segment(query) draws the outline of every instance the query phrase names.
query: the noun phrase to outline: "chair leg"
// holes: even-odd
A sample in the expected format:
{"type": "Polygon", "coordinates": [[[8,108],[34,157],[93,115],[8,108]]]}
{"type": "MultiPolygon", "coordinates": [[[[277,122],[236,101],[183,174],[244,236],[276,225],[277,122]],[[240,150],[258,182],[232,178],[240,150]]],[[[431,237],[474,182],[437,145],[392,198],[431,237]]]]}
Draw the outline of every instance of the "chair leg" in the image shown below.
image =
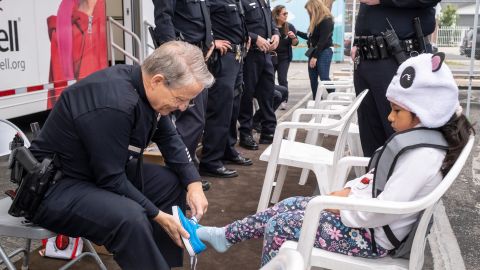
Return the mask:
{"type": "Polygon", "coordinates": [[[8,270],[16,270],[16,269],[13,264],[10,260],[8,256],[5,252],[3,248],[0,245],[0,258],[6,266],[8,270]]]}
{"type": "Polygon", "coordinates": [[[30,256],[29,258],[30,253],[31,243],[31,239],[26,239],[25,247],[25,251],[23,259],[23,261],[21,269],[23,270],[27,270],[29,267],[29,262],[30,256]]]}
{"type": "Polygon", "coordinates": [[[310,170],[308,169],[302,169],[301,175],[299,181],[299,185],[305,185],[307,181],[309,174],[310,170]]]}
{"type": "Polygon", "coordinates": [[[327,195],[331,192],[330,183],[331,180],[329,176],[330,176],[329,170],[324,168],[320,168],[322,169],[314,169],[313,171],[315,175],[317,182],[317,186],[320,192],[320,195],[327,195]]]}
{"type": "Polygon", "coordinates": [[[93,258],[101,270],[107,270],[106,266],[104,265],[96,251],[91,243],[88,239],[82,238],[85,246],[86,246],[88,251],[82,253],[77,257],[66,264],[60,268],[58,269],[61,270],[65,270],[69,268],[79,261],[84,257],[85,257],[89,256],[93,258]]]}
{"type": "Polygon", "coordinates": [[[276,173],[277,163],[269,161],[263,184],[261,193],[259,201],[257,208],[257,212],[260,212],[265,210],[268,206],[271,195],[275,177],[276,173]]]}
{"type": "Polygon", "coordinates": [[[288,166],[284,165],[283,164],[280,168],[276,182],[276,183],[272,197],[270,201],[272,203],[277,203],[279,200],[281,192],[286,176],[288,170],[288,166]]]}

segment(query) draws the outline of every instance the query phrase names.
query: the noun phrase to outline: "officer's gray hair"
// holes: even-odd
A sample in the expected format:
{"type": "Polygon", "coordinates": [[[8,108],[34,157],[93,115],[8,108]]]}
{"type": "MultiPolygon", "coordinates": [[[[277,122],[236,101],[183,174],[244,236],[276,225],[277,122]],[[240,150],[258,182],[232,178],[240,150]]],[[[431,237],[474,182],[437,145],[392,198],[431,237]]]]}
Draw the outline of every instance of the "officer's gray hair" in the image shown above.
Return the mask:
{"type": "Polygon", "coordinates": [[[161,74],[166,78],[170,88],[177,89],[184,87],[191,84],[200,83],[205,88],[209,88],[214,82],[214,78],[210,72],[209,72],[205,63],[202,51],[197,47],[188,43],[180,41],[171,41],[162,45],[158,48],[150,55],[145,59],[142,65],[142,71],[151,76],[161,74]]]}

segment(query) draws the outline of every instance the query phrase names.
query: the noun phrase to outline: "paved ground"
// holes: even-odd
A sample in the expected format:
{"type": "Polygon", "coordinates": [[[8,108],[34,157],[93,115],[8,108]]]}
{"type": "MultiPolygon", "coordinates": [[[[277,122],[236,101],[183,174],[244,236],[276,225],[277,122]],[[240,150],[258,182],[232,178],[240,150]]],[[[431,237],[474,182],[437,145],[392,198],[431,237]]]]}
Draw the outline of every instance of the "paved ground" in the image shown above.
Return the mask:
{"type": "MultiPolygon", "coordinates": [[[[480,236],[480,199],[479,195],[480,175],[480,146],[477,142],[473,153],[459,178],[446,195],[443,202],[446,215],[440,215],[439,226],[434,230],[440,233],[432,233],[432,252],[427,250],[424,269],[480,269],[480,260],[477,255],[480,248],[479,240],[480,236]]],[[[237,167],[240,177],[227,180],[215,179],[211,178],[212,188],[207,194],[210,204],[208,213],[202,221],[203,224],[220,226],[255,212],[266,168],[266,163],[257,160],[265,145],[259,151],[242,150],[243,154],[255,160],[254,166],[244,168],[237,167]]],[[[262,240],[252,240],[233,247],[226,253],[220,255],[210,249],[200,256],[197,270],[224,269],[233,270],[258,269],[261,251],[262,240]]],[[[290,70],[289,79],[291,92],[287,110],[293,106],[309,92],[309,86],[305,63],[293,63],[290,70]]],[[[282,198],[294,195],[311,195],[315,181],[312,175],[305,186],[299,186],[296,182],[299,176],[299,170],[290,170],[283,191],[282,198]]],[[[61,265],[62,261],[40,258],[35,251],[31,264],[31,269],[55,269],[61,265]]],[[[473,91],[471,119],[478,122],[480,115],[480,91],[473,91]]],[[[32,121],[43,121],[46,115],[36,115],[31,117],[13,120],[25,130],[32,121]]],[[[8,184],[7,175],[4,169],[0,169],[0,188],[3,192],[8,184]]],[[[110,269],[120,269],[108,254],[101,257],[110,269]]],[[[74,269],[96,269],[90,260],[86,259],[74,269]]],[[[13,246],[19,241],[8,239],[3,239],[2,244],[6,242],[9,247],[13,246]]],[[[340,70],[346,64],[333,64],[333,70],[340,70]]],[[[466,91],[462,91],[460,96],[463,106],[466,99],[466,91]]],[[[329,146],[333,145],[333,138],[329,137],[325,142],[329,146]]],[[[289,118],[281,116],[288,111],[278,111],[279,118],[289,118]]],[[[5,165],[4,161],[0,160],[0,166],[5,165]]],[[[186,265],[183,269],[189,269],[186,265]]]]}

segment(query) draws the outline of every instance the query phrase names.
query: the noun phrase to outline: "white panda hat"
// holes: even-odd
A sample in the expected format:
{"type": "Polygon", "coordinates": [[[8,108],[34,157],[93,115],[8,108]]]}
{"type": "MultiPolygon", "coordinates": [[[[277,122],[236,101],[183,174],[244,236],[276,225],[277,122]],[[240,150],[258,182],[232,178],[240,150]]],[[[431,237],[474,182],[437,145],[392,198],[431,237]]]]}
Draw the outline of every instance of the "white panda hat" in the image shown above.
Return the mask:
{"type": "Polygon", "coordinates": [[[451,72],[447,65],[443,63],[445,56],[442,52],[435,54],[421,54],[415,57],[410,58],[400,65],[387,90],[386,96],[388,100],[416,114],[424,126],[430,128],[437,128],[445,125],[456,111],[462,112],[458,99],[458,88],[451,72]]]}

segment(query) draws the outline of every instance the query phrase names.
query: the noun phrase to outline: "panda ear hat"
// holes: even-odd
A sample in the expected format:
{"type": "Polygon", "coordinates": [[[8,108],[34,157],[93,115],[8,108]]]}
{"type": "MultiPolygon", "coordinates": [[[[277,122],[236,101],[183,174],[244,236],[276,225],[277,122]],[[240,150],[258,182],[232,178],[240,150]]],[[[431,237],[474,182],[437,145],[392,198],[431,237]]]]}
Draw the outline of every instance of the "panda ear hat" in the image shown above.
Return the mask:
{"type": "Polygon", "coordinates": [[[421,54],[415,57],[410,58],[406,61],[398,68],[397,73],[393,78],[387,90],[386,96],[388,100],[400,106],[417,115],[423,126],[431,128],[437,128],[445,125],[459,107],[458,94],[458,88],[450,70],[444,62],[445,56],[444,52],[434,54],[421,54]]]}

